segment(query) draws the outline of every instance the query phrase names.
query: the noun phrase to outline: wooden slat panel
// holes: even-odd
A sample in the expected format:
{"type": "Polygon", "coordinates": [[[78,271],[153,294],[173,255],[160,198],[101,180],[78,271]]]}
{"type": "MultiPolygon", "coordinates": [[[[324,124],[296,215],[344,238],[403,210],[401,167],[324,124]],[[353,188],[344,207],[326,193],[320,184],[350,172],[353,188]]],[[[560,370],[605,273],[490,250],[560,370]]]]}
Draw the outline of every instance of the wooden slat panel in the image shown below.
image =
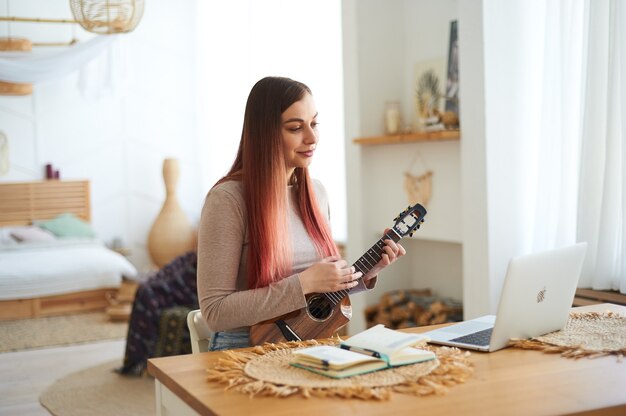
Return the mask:
{"type": "Polygon", "coordinates": [[[0,320],[20,319],[33,317],[34,315],[32,305],[32,299],[22,299],[20,300],[9,300],[0,302],[0,320]]]}
{"type": "MultiPolygon", "coordinates": [[[[106,290],[94,290],[81,292],[80,298],[76,298],[76,294],[69,294],[50,297],[46,297],[40,298],[40,316],[48,316],[69,313],[77,311],[101,310],[110,305],[105,295],[106,290]]],[[[117,290],[109,289],[108,291],[114,294],[117,290]]]]}
{"type": "Polygon", "coordinates": [[[0,218],[2,218],[8,220],[13,219],[20,220],[25,218],[24,214],[22,212],[12,211],[13,212],[9,212],[3,213],[5,212],[0,212],[0,218]]]}
{"type": "Polygon", "coordinates": [[[32,221],[27,219],[19,218],[21,219],[15,219],[3,221],[4,220],[0,220],[0,227],[9,226],[19,226],[28,225],[32,224],[32,221]]]}
{"type": "Polygon", "coordinates": [[[0,320],[20,319],[27,318],[58,315],[96,310],[104,310],[109,304],[107,297],[107,292],[109,297],[117,292],[118,288],[109,288],[78,292],[68,294],[29,299],[13,300],[0,301],[0,320]]]}
{"type": "Polygon", "coordinates": [[[30,209],[30,199],[18,200],[4,199],[0,204],[2,210],[0,213],[7,212],[18,212],[19,210],[30,209]]]}
{"type": "Polygon", "coordinates": [[[0,226],[13,225],[25,225],[30,224],[34,221],[51,219],[63,213],[71,213],[86,221],[90,222],[90,190],[88,181],[60,181],[52,180],[46,181],[15,183],[6,183],[0,184],[0,226]]]}

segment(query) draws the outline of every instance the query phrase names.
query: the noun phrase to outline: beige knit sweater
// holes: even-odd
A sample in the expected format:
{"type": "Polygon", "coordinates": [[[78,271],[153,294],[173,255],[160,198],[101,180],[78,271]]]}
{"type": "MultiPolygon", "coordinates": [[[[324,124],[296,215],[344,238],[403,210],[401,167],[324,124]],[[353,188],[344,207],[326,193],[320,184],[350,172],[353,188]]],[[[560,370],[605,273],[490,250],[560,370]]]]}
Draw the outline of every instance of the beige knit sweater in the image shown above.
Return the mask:
{"type": "MultiPolygon", "coordinates": [[[[290,227],[293,255],[293,274],[263,288],[249,290],[246,277],[247,249],[248,242],[246,209],[242,192],[243,188],[241,182],[229,181],[214,187],[207,195],[201,216],[198,235],[198,265],[197,276],[198,296],[201,312],[212,331],[239,331],[261,321],[271,319],[307,306],[297,274],[320,260],[313,244],[292,204],[293,194],[290,202],[288,219],[290,227]]],[[[314,180],[316,196],[322,213],[329,213],[327,193],[321,183],[314,180]]],[[[362,281],[349,293],[354,293],[367,289],[362,281]]],[[[367,284],[371,288],[376,281],[367,284]]]]}

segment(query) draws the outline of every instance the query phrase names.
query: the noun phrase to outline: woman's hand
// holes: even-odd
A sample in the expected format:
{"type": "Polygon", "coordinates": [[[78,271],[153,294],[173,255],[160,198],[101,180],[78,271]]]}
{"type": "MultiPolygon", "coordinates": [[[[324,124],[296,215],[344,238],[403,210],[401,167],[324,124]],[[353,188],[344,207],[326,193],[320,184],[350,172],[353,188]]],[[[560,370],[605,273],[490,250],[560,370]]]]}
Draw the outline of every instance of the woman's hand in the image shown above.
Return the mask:
{"type": "MultiPolygon", "coordinates": [[[[397,260],[397,259],[406,254],[406,251],[403,246],[398,243],[396,243],[392,239],[387,239],[382,241],[386,244],[383,248],[382,258],[363,278],[365,284],[367,285],[368,281],[377,276],[379,272],[397,260]]],[[[383,235],[386,235],[391,229],[385,229],[383,235]]]]}
{"type": "Polygon", "coordinates": [[[358,284],[358,279],[362,277],[362,273],[357,271],[344,260],[337,256],[331,256],[324,259],[308,268],[299,274],[300,283],[304,294],[334,292],[342,290],[349,290],[358,284]]]}

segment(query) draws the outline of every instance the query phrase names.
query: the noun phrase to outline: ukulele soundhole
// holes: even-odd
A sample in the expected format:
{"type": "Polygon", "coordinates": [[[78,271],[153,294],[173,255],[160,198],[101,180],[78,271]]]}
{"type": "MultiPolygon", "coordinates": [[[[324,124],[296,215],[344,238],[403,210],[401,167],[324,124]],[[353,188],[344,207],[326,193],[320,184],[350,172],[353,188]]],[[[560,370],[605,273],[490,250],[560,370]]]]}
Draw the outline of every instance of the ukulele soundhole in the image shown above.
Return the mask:
{"type": "Polygon", "coordinates": [[[315,295],[307,299],[307,311],[311,319],[318,321],[324,321],[329,318],[332,314],[334,305],[323,295],[315,295]]]}

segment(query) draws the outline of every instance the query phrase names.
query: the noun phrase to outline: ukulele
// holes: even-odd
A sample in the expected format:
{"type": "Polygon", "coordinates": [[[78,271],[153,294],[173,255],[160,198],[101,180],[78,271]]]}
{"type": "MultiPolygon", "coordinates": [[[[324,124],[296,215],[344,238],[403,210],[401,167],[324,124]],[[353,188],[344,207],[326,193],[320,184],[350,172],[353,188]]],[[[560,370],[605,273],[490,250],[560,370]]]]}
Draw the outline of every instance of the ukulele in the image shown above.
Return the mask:
{"type": "MultiPolygon", "coordinates": [[[[352,315],[352,310],[348,296],[349,288],[335,292],[317,293],[306,295],[307,305],[305,307],[273,319],[257,323],[250,328],[250,337],[251,345],[258,345],[268,342],[300,341],[316,338],[327,338],[332,336],[342,327],[348,323],[352,315]]],[[[382,258],[383,250],[385,245],[384,240],[390,239],[397,242],[407,235],[412,236],[415,230],[419,228],[427,212],[423,205],[417,204],[407,208],[396,217],[394,226],[353,264],[356,271],[360,271],[364,277],[382,258]]]]}

